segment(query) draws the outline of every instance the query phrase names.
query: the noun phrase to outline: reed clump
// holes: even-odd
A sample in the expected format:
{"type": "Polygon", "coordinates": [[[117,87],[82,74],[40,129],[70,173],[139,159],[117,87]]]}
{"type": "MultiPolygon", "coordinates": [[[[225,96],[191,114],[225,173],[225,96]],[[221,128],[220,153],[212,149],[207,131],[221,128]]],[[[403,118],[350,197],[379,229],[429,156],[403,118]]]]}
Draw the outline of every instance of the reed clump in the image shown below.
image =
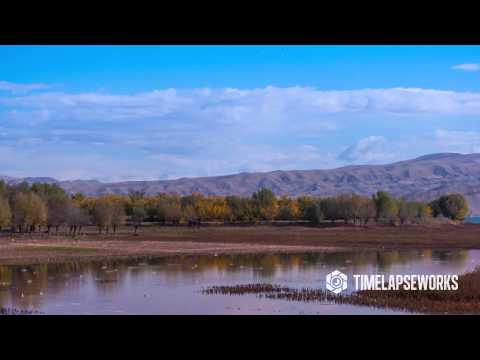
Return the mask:
{"type": "Polygon", "coordinates": [[[0,307],[0,315],[38,315],[43,313],[35,310],[22,309],[14,308],[10,308],[0,307]]]}
{"type": "Polygon", "coordinates": [[[266,283],[254,283],[250,284],[245,284],[229,286],[214,286],[203,289],[202,290],[203,293],[213,295],[213,294],[234,295],[254,294],[271,293],[285,292],[291,290],[287,287],[283,287],[279,285],[266,283]]]}
{"type": "Polygon", "coordinates": [[[415,313],[438,314],[480,314],[480,309],[480,267],[473,271],[459,276],[459,290],[451,291],[430,290],[426,291],[400,290],[396,291],[383,291],[371,290],[359,291],[349,294],[340,294],[336,295],[323,289],[305,288],[297,289],[274,284],[248,284],[229,286],[215,286],[202,290],[206,294],[219,294],[232,295],[255,294],[261,298],[292,301],[311,302],[326,302],[338,304],[346,304],[379,308],[385,308],[415,313]]]}

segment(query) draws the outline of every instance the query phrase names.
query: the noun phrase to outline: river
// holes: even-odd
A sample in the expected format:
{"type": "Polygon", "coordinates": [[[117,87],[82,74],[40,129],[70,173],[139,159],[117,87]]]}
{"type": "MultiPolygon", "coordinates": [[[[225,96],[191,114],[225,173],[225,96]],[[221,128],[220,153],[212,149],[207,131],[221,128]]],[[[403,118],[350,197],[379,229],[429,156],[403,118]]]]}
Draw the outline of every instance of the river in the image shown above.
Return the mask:
{"type": "Polygon", "coordinates": [[[70,263],[29,266],[0,266],[0,307],[35,310],[47,314],[401,314],[401,312],[350,305],[339,305],[324,303],[301,303],[261,298],[251,295],[234,296],[216,295],[206,295],[201,292],[202,288],[214,285],[230,285],[252,283],[272,283],[295,287],[325,288],[325,274],[337,269],[348,275],[356,273],[409,274],[460,274],[474,269],[480,262],[480,250],[403,250],[399,251],[380,251],[286,254],[195,256],[179,256],[146,261],[117,261],[97,263],[70,263]]]}

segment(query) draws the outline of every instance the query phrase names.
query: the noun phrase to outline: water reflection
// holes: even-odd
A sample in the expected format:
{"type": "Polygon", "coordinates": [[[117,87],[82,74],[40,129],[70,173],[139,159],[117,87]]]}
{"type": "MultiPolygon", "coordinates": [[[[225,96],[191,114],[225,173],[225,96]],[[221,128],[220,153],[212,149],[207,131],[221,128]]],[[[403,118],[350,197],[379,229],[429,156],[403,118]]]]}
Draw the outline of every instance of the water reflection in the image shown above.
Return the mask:
{"type": "Polygon", "coordinates": [[[374,311],[348,306],[327,306],[320,304],[286,304],[257,298],[206,297],[201,295],[199,290],[203,287],[220,284],[227,285],[256,282],[273,282],[290,286],[322,287],[325,275],[336,268],[348,274],[357,273],[460,273],[471,270],[480,263],[480,251],[474,250],[441,251],[437,250],[413,250],[409,251],[370,251],[290,254],[266,254],[203,256],[181,256],[144,260],[129,260],[88,263],[71,262],[30,266],[0,266],[0,307],[13,307],[27,310],[38,310],[48,314],[63,313],[194,313],[349,313],[374,311]]]}

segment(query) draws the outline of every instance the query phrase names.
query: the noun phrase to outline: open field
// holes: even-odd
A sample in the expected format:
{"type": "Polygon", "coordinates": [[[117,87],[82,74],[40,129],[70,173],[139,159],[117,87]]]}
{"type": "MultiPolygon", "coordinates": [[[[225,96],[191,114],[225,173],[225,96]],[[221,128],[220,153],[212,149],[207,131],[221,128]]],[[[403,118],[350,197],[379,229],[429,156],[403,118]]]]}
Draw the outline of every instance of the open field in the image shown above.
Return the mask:
{"type": "Polygon", "coordinates": [[[49,235],[43,233],[29,234],[3,234],[0,238],[0,264],[19,264],[49,262],[57,262],[67,260],[97,259],[139,257],[153,257],[186,254],[296,252],[362,249],[414,249],[418,248],[459,249],[480,249],[480,224],[444,224],[428,226],[401,226],[397,227],[383,226],[360,227],[348,226],[318,227],[300,226],[269,226],[265,225],[249,226],[207,226],[198,228],[154,226],[142,227],[136,237],[130,227],[121,228],[116,234],[98,234],[94,228],[87,228],[84,234],[73,238],[65,234],[49,235]]]}

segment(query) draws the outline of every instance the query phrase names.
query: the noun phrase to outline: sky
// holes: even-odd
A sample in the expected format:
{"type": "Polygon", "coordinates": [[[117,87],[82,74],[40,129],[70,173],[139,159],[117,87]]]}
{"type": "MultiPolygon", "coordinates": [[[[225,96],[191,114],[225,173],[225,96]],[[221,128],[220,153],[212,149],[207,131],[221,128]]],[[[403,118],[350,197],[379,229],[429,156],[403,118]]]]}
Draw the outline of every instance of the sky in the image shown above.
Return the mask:
{"type": "Polygon", "coordinates": [[[355,164],[383,164],[439,152],[480,153],[480,46],[200,46],[0,46],[0,175],[16,177],[47,176],[61,180],[90,179],[105,181],[150,180],[219,175],[247,172],[282,170],[325,169],[355,164]]]}

